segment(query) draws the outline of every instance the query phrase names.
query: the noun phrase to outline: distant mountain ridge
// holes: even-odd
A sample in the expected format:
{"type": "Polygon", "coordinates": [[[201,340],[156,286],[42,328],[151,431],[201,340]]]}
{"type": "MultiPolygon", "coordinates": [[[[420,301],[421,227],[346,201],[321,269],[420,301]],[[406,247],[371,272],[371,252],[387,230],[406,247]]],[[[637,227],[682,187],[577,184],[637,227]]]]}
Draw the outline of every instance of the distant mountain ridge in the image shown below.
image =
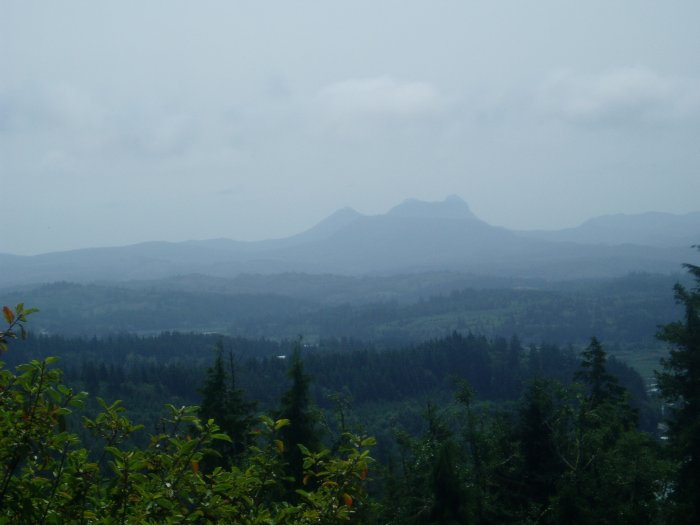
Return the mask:
{"type": "Polygon", "coordinates": [[[693,212],[679,215],[667,213],[653,212],[632,215],[618,214],[601,216],[589,220],[577,227],[564,229],[556,231],[531,231],[518,233],[527,237],[558,241],[564,241],[588,244],[635,244],[648,246],[667,247],[689,246],[700,242],[700,212],[693,212]]]}
{"type": "Polygon", "coordinates": [[[270,274],[288,272],[325,273],[347,275],[381,275],[438,271],[455,271],[494,276],[555,279],[618,276],[634,271],[667,273],[677,271],[682,263],[693,259],[689,245],[700,242],[700,213],[678,216],[667,214],[644,214],[637,216],[613,216],[594,219],[576,228],[552,232],[517,232],[489,225],[474,215],[465,201],[453,195],[440,202],[428,202],[409,199],[382,215],[366,216],[350,208],[340,209],[309,230],[287,238],[253,242],[219,239],[176,243],[150,242],[121,247],[96,248],[29,256],[0,255],[0,287],[44,282],[67,281],[80,282],[158,279],[195,273],[228,278],[244,273],[270,274]]]}

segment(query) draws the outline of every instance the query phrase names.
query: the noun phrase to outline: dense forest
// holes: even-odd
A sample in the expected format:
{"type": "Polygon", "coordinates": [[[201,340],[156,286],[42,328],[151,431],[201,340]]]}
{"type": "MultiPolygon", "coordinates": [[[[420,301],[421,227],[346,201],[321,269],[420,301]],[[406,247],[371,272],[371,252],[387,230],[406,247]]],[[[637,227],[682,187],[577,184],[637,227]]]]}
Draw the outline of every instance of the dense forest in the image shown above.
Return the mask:
{"type": "Polygon", "coordinates": [[[667,291],[682,277],[639,273],[611,279],[577,280],[552,283],[537,280],[492,278],[446,273],[426,273],[393,277],[357,278],[327,275],[286,274],[275,276],[251,275],[229,280],[199,276],[184,276],[167,280],[104,284],[55,283],[0,292],[0,302],[7,304],[27,303],[41,305],[41,316],[33,321],[34,331],[67,335],[100,336],[122,333],[156,334],[164,331],[213,332],[251,338],[292,339],[302,333],[308,342],[331,338],[355,338],[390,347],[441,337],[454,331],[475,333],[494,338],[516,335],[525,342],[586,345],[593,333],[610,345],[653,345],[657,325],[672,321],[682,313],[667,291]]]}
{"type": "MultiPolygon", "coordinates": [[[[445,401],[454,394],[456,379],[467,380],[481,399],[497,402],[517,401],[529,379],[537,377],[555,379],[564,383],[570,382],[579,366],[579,358],[573,350],[552,345],[532,345],[526,349],[515,336],[509,340],[454,333],[449,336],[413,346],[379,350],[368,343],[349,339],[332,339],[315,346],[301,344],[305,367],[312,378],[310,393],[315,404],[324,409],[332,409],[332,398],[339,395],[351,400],[355,410],[392,403],[420,406],[428,399],[445,401]]],[[[128,335],[87,339],[31,335],[16,344],[17,352],[5,356],[8,364],[18,364],[22,358],[60,357],[65,380],[76,387],[107,399],[122,399],[134,419],[143,422],[157,415],[164,402],[199,404],[199,392],[218,347],[230,356],[229,373],[235,370],[236,382],[248,398],[256,400],[263,408],[272,407],[283,392],[287,363],[286,358],[298,341],[279,342],[196,334],[167,333],[149,337],[128,335]]],[[[634,402],[643,412],[645,429],[654,430],[658,416],[647,397],[644,381],[635,371],[613,357],[608,360],[608,368],[633,395],[634,402]]],[[[374,434],[382,430],[378,421],[372,430],[374,434]]]]}
{"type": "Polygon", "coordinates": [[[373,345],[358,338],[334,337],[307,344],[300,338],[284,341],[172,332],[153,336],[122,335],[86,338],[27,333],[24,325],[41,315],[20,305],[3,310],[7,326],[0,334],[4,363],[0,373],[1,446],[0,513],[8,523],[445,523],[696,523],[700,513],[698,465],[700,310],[700,267],[687,265],[695,285],[676,287],[676,297],[684,313],[682,320],[665,324],[658,337],[672,347],[657,376],[658,394],[648,398],[646,384],[634,370],[607,354],[604,343],[593,337],[581,351],[553,344],[523,344],[518,337],[502,338],[463,332],[408,345],[373,345]]]}

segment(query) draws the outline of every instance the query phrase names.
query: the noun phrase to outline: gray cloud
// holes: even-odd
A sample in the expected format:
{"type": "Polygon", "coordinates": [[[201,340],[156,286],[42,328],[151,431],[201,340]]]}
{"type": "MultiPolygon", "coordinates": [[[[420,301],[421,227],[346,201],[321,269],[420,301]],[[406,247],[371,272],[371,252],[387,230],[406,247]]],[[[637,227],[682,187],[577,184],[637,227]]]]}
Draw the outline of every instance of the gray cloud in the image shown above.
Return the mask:
{"type": "Polygon", "coordinates": [[[435,115],[445,108],[445,101],[435,86],[429,82],[401,81],[385,74],[379,77],[350,79],[336,82],[322,88],[319,92],[319,97],[322,104],[335,118],[390,118],[409,119],[435,115]]]}
{"type": "Polygon", "coordinates": [[[700,80],[663,76],[646,67],[622,67],[594,75],[585,75],[570,69],[557,71],[544,82],[537,94],[537,107],[546,114],[572,122],[589,123],[615,123],[623,125],[656,124],[700,119],[700,80]]]}

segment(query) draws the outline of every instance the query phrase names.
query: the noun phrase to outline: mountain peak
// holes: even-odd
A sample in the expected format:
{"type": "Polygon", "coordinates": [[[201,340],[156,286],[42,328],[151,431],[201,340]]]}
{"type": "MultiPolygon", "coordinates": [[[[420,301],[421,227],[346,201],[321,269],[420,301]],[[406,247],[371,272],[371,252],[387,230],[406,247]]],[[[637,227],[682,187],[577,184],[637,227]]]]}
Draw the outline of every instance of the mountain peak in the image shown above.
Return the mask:
{"type": "Polygon", "coordinates": [[[415,199],[408,199],[390,210],[387,215],[391,216],[408,217],[426,217],[446,219],[474,219],[476,218],[471,211],[467,203],[457,195],[450,195],[442,201],[432,202],[422,201],[415,199]]]}
{"type": "Polygon", "coordinates": [[[297,240],[302,239],[306,241],[322,239],[328,237],[344,227],[364,216],[351,207],[345,207],[336,211],[314,226],[310,229],[294,236],[297,240]]]}

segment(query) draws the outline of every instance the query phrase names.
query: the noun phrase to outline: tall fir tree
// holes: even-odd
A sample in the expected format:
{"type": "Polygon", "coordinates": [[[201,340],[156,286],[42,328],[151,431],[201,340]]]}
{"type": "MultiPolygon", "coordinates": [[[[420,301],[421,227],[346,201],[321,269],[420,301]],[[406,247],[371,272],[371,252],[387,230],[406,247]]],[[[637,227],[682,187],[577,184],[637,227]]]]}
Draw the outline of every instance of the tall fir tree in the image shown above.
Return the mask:
{"type": "Polygon", "coordinates": [[[554,428],[564,393],[564,386],[554,380],[542,379],[534,379],[528,386],[523,396],[518,414],[518,420],[515,430],[519,444],[520,464],[517,480],[520,484],[521,501],[516,501],[532,514],[539,516],[543,515],[555,490],[557,481],[563,470],[563,465],[559,457],[554,428]]]}
{"type": "Polygon", "coordinates": [[[201,389],[202,399],[198,415],[203,420],[213,419],[220,428],[224,432],[231,438],[231,442],[221,441],[216,443],[215,451],[221,456],[217,458],[208,458],[203,464],[204,468],[220,466],[227,468],[240,462],[252,440],[250,431],[254,422],[253,413],[255,409],[255,403],[246,400],[244,393],[241,389],[236,388],[234,362],[233,355],[229,352],[229,369],[228,374],[224,364],[223,345],[220,341],[216,347],[216,357],[213,365],[207,371],[207,376],[201,389]]]}
{"type": "Polygon", "coordinates": [[[680,464],[674,494],[676,505],[676,523],[700,523],[700,266],[689,264],[683,265],[695,279],[695,287],[688,289],[680,284],[675,284],[675,298],[685,309],[684,319],[664,325],[657,336],[660,340],[667,342],[672,346],[668,359],[662,360],[663,372],[657,372],[658,386],[663,397],[669,405],[671,414],[668,420],[668,435],[672,452],[680,464]]]}
{"type": "Polygon", "coordinates": [[[590,405],[594,408],[606,401],[617,400],[623,395],[624,390],[618,383],[617,378],[608,373],[606,368],[607,354],[596,337],[592,337],[589,345],[581,354],[582,359],[581,364],[581,370],[575,374],[575,379],[580,381],[587,385],[589,389],[589,398],[590,405]]]}
{"type": "Polygon", "coordinates": [[[305,371],[301,353],[301,342],[297,341],[292,352],[288,374],[292,382],[289,390],[282,395],[279,418],[289,420],[290,424],[280,429],[284,444],[284,457],[288,464],[289,474],[293,477],[295,486],[300,488],[303,484],[303,454],[298,445],[302,445],[313,452],[320,448],[320,437],[318,427],[319,418],[312,405],[309,389],[311,378],[305,371]]]}
{"type": "Polygon", "coordinates": [[[563,406],[557,419],[555,444],[564,469],[556,481],[556,492],[550,499],[549,511],[544,515],[546,523],[577,523],[581,525],[623,524],[638,525],[658,523],[661,515],[659,494],[663,493],[665,465],[657,459],[655,440],[636,429],[637,412],[629,405],[629,394],[606,369],[607,356],[601,344],[594,337],[582,356],[581,371],[575,375],[587,389],[583,394],[576,386],[570,392],[575,396],[563,406]]]}

